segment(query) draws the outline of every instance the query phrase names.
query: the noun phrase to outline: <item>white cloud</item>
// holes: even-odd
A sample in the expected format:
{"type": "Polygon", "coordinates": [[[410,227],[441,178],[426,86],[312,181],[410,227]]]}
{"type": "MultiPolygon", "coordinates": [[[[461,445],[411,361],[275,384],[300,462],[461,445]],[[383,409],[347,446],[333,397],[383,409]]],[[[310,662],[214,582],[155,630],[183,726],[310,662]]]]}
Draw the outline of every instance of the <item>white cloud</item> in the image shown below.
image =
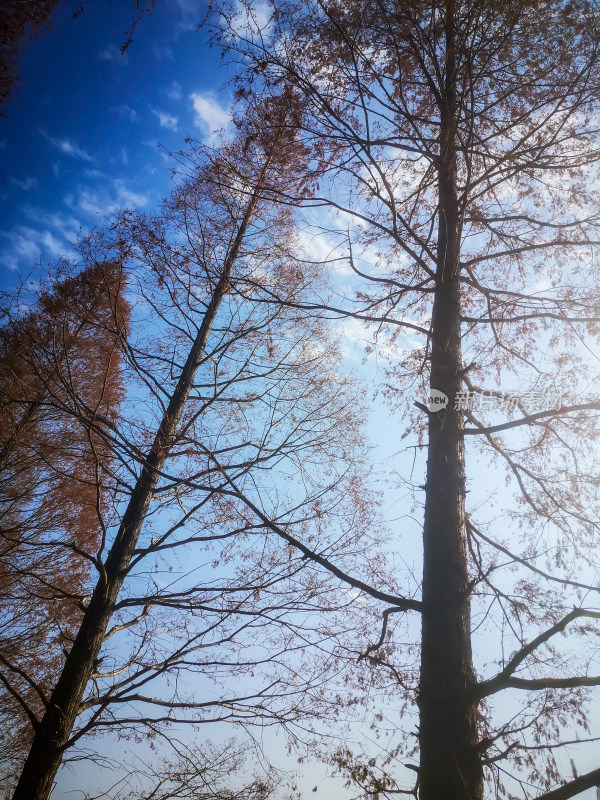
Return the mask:
{"type": "Polygon", "coordinates": [[[351,597],[354,602],[365,605],[370,605],[371,602],[368,596],[365,596],[361,590],[357,589],[347,589],[346,592],[351,597]]]}
{"type": "Polygon", "coordinates": [[[64,214],[60,212],[49,212],[36,206],[24,205],[23,212],[29,222],[54,229],[61,236],[70,241],[74,240],[78,235],[81,228],[81,222],[73,216],[64,214]]]}
{"type": "Polygon", "coordinates": [[[329,262],[334,270],[344,273],[351,273],[352,271],[348,264],[348,260],[345,256],[345,242],[336,241],[333,237],[329,237],[324,233],[313,227],[303,230],[298,234],[300,249],[302,257],[311,261],[324,263],[329,262]]]}
{"type": "Polygon", "coordinates": [[[64,199],[66,205],[72,209],[86,214],[104,216],[123,208],[136,208],[144,206],[149,202],[146,195],[134,191],[126,187],[123,181],[118,179],[112,181],[112,187],[106,187],[93,188],[89,186],[79,185],[74,192],[69,193],[64,199]]]}
{"type": "Polygon", "coordinates": [[[68,225],[66,220],[59,215],[48,215],[38,209],[26,207],[25,213],[33,223],[39,223],[40,227],[35,227],[28,225],[18,225],[8,231],[1,231],[0,236],[3,246],[0,250],[0,264],[13,271],[20,269],[29,270],[42,258],[53,259],[65,254],[70,250],[70,244],[77,236],[77,228],[68,225]]]}
{"type": "MultiPolygon", "coordinates": [[[[406,356],[407,353],[422,346],[422,342],[408,331],[398,339],[394,338],[394,332],[389,330],[384,327],[380,329],[363,320],[352,318],[347,318],[337,322],[334,330],[338,333],[340,351],[344,359],[349,362],[362,362],[367,354],[367,348],[375,353],[377,357],[383,357],[392,362],[406,356]]],[[[404,321],[414,325],[420,322],[401,317],[398,321],[404,321]]]]}
{"type": "Polygon", "coordinates": [[[173,52],[170,47],[166,46],[161,46],[154,44],[152,48],[153,55],[159,60],[165,60],[172,61],[174,60],[174,56],[173,52]]]}
{"type": "Polygon", "coordinates": [[[549,276],[543,276],[536,281],[530,288],[531,293],[543,293],[548,291],[553,288],[555,284],[549,276]]]}
{"type": "Polygon", "coordinates": [[[28,272],[40,259],[51,261],[60,256],[74,257],[72,246],[90,221],[88,215],[99,215],[104,216],[121,208],[141,207],[147,204],[148,199],[145,195],[128,188],[122,180],[111,180],[96,170],[86,170],[87,176],[95,181],[93,186],[80,185],[64,199],[73,212],[49,212],[42,208],[28,204],[22,207],[23,223],[7,230],[0,231],[0,266],[14,271],[21,270],[28,272]],[[81,221],[87,222],[85,227],[81,221]]]}
{"type": "Polygon", "coordinates": [[[165,91],[167,97],[171,100],[175,101],[179,101],[182,97],[182,87],[175,79],[165,91]]]}
{"type": "Polygon", "coordinates": [[[372,345],[372,337],[369,332],[366,323],[361,320],[353,318],[346,318],[335,327],[340,337],[340,348],[343,358],[350,361],[361,361],[365,354],[365,348],[372,345]]]}
{"type": "Polygon", "coordinates": [[[177,131],[178,123],[178,118],[167,113],[163,111],[159,110],[152,109],[152,111],[158,119],[161,127],[177,131]]]}
{"type": "Polygon", "coordinates": [[[234,33],[243,38],[249,38],[255,35],[265,36],[269,31],[271,24],[273,11],[270,5],[266,2],[259,0],[250,6],[238,1],[235,6],[235,12],[231,19],[231,26],[234,33]]]}
{"type": "Polygon", "coordinates": [[[40,257],[41,249],[35,241],[38,234],[37,230],[24,226],[18,226],[9,231],[4,231],[0,232],[0,239],[4,241],[5,245],[0,253],[0,264],[12,271],[17,271],[20,265],[24,265],[31,267],[40,257]]]}
{"type": "Polygon", "coordinates": [[[214,141],[214,135],[219,131],[227,129],[231,120],[231,115],[229,110],[221,106],[216,98],[210,93],[194,93],[190,96],[195,114],[195,123],[201,130],[204,135],[205,141],[214,141]]]}
{"type": "Polygon", "coordinates": [[[112,107],[110,110],[114,113],[127,117],[133,122],[138,120],[139,116],[136,110],[126,104],[122,104],[112,107]]]}
{"type": "Polygon", "coordinates": [[[113,43],[107,45],[98,52],[98,60],[108,61],[119,64],[123,66],[128,63],[128,57],[126,53],[122,53],[113,43]]]}
{"type": "Polygon", "coordinates": [[[42,130],[40,130],[41,135],[49,141],[51,145],[61,153],[70,157],[87,161],[93,161],[93,158],[82,148],[78,144],[72,140],[67,138],[63,139],[59,139],[52,137],[42,130]]]}
{"type": "Polygon", "coordinates": [[[18,187],[24,191],[28,191],[38,185],[38,180],[34,177],[29,176],[22,179],[15,178],[13,177],[9,178],[9,183],[10,183],[18,187]]]}
{"type": "Polygon", "coordinates": [[[176,0],[176,3],[180,10],[181,14],[181,19],[178,26],[186,30],[195,30],[205,14],[199,6],[198,0],[176,0]]]}
{"type": "Polygon", "coordinates": [[[127,207],[138,207],[147,205],[148,201],[148,197],[146,195],[127,189],[121,181],[116,181],[116,191],[117,189],[116,197],[120,207],[126,206],[127,207]]]}
{"type": "Polygon", "coordinates": [[[51,255],[58,256],[64,253],[65,249],[65,243],[59,239],[49,230],[39,231],[39,240],[41,244],[51,255]]]}

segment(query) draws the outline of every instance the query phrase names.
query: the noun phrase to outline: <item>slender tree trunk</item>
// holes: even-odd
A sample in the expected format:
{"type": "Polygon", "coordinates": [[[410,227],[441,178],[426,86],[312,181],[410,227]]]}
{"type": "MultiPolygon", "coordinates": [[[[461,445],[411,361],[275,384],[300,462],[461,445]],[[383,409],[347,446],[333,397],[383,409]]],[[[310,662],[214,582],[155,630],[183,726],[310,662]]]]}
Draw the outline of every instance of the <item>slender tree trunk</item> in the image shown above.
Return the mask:
{"type": "Polygon", "coordinates": [[[227,292],[230,275],[258,199],[258,188],[249,201],[200,327],[178,382],[162,419],[152,447],[148,453],[124,514],[117,534],[83,618],[80,628],[44,715],[36,730],[30,751],[12,800],[47,800],[78,714],[85,689],[92,673],[122,584],[138,541],[139,535],[162,470],[173,444],[177,427],[194,381],[195,374],[223,296],[227,292]]]}
{"type": "Polygon", "coordinates": [[[439,176],[439,210],[436,288],[432,319],[431,352],[431,388],[441,390],[449,397],[447,409],[430,414],[424,529],[424,555],[421,670],[419,693],[420,723],[420,800],[481,800],[483,796],[482,765],[477,753],[477,705],[473,698],[474,675],[470,636],[470,608],[465,536],[465,475],[463,422],[462,413],[454,408],[456,394],[461,387],[460,215],[457,189],[456,118],[456,72],[454,2],[447,4],[446,37],[446,72],[441,117],[439,176]]]}

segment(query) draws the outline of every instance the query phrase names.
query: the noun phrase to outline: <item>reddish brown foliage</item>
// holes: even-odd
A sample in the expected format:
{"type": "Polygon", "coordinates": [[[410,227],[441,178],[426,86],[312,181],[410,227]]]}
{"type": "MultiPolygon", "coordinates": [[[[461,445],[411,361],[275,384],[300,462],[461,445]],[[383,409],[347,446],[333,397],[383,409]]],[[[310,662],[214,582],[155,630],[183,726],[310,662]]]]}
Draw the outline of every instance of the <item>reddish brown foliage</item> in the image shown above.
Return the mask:
{"type": "Polygon", "coordinates": [[[120,368],[119,333],[127,325],[128,309],[123,296],[121,268],[115,264],[103,264],[60,279],[38,296],[36,304],[26,313],[5,309],[5,325],[0,331],[0,593],[1,600],[0,655],[1,705],[22,723],[2,732],[9,758],[18,757],[27,746],[31,729],[27,715],[39,713],[45,696],[55,680],[78,623],[95,552],[102,546],[111,464],[103,433],[116,413],[124,392],[120,368]],[[25,665],[30,679],[19,672],[25,665]]]}

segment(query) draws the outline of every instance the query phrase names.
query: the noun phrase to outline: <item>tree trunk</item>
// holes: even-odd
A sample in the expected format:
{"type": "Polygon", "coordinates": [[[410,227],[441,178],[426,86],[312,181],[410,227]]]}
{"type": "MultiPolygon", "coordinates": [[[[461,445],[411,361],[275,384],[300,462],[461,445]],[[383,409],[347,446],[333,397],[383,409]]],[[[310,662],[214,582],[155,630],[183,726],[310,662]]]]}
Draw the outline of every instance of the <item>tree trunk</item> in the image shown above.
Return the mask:
{"type": "Polygon", "coordinates": [[[463,420],[461,411],[455,410],[455,397],[461,386],[461,332],[460,253],[461,225],[457,187],[456,120],[456,72],[454,3],[448,2],[446,25],[446,66],[440,130],[438,231],[436,287],[432,317],[431,350],[431,388],[443,391],[449,399],[445,410],[430,413],[424,528],[424,547],[421,672],[419,692],[420,726],[420,800],[483,800],[482,764],[477,752],[477,704],[473,699],[474,677],[470,635],[470,606],[465,537],[465,474],[463,420]]]}
{"type": "Polygon", "coordinates": [[[173,445],[177,427],[194,381],[196,371],[206,345],[207,339],[223,296],[227,292],[230,275],[257,201],[258,188],[249,201],[200,327],[180,377],[161,422],[152,447],[148,454],[120,524],[119,529],[83,618],[80,628],[44,715],[36,730],[30,751],[12,800],[47,800],[52,790],[54,780],[76,720],[87,684],[92,673],[122,584],[138,541],[139,535],[163,467],[173,445]]]}

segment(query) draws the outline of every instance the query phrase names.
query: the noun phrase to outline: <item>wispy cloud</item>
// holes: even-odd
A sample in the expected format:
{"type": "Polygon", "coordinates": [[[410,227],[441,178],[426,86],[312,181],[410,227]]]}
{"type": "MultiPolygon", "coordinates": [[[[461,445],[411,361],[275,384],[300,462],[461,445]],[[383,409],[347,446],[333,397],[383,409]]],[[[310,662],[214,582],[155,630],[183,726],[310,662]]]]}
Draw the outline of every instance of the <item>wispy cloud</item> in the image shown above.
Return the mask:
{"type": "Polygon", "coordinates": [[[218,100],[210,93],[199,93],[194,93],[190,96],[195,114],[195,123],[201,130],[204,135],[205,141],[212,141],[216,133],[222,130],[226,130],[230,123],[231,119],[231,115],[229,110],[221,106],[218,100]]]}
{"type": "Polygon", "coordinates": [[[160,46],[155,43],[152,47],[152,52],[155,58],[159,60],[164,60],[173,61],[175,57],[171,48],[167,46],[160,46]]]}
{"type": "Polygon", "coordinates": [[[264,35],[269,31],[272,21],[273,13],[269,3],[259,0],[250,6],[237,0],[234,7],[235,12],[231,18],[231,27],[235,34],[243,37],[247,37],[258,34],[264,35]]]}
{"type": "Polygon", "coordinates": [[[152,109],[153,114],[158,118],[161,127],[177,131],[178,123],[178,118],[160,110],[152,109]]]}
{"type": "Polygon", "coordinates": [[[42,226],[50,227],[56,231],[62,236],[70,241],[76,238],[81,228],[81,224],[79,220],[73,216],[59,212],[49,212],[46,210],[35,206],[25,205],[23,208],[23,212],[29,222],[42,226]]]}
{"type": "Polygon", "coordinates": [[[138,208],[147,205],[148,197],[144,194],[129,189],[121,179],[111,180],[111,185],[94,188],[80,184],[74,191],[67,194],[64,199],[66,205],[77,212],[95,216],[105,216],[123,208],[138,208]]]}
{"type": "Polygon", "coordinates": [[[70,211],[49,212],[45,209],[29,204],[22,205],[22,223],[9,229],[0,231],[0,266],[13,271],[22,270],[26,272],[41,260],[52,261],[60,256],[73,257],[72,245],[89,226],[98,222],[98,216],[103,217],[119,209],[139,208],[148,204],[148,197],[126,185],[123,180],[113,179],[94,168],[85,170],[84,174],[90,180],[90,185],[81,183],[63,199],[70,211]]]}
{"type": "Polygon", "coordinates": [[[31,268],[45,252],[49,251],[51,255],[57,256],[60,251],[60,243],[50,231],[40,231],[28,226],[16,226],[9,231],[0,231],[0,239],[4,244],[0,253],[0,265],[12,271],[16,271],[20,268],[31,268]]]}
{"type": "Polygon", "coordinates": [[[92,156],[75,142],[68,138],[60,139],[52,137],[43,130],[40,130],[40,134],[56,149],[61,153],[70,157],[87,161],[93,161],[92,156]]]}
{"type": "Polygon", "coordinates": [[[49,213],[42,209],[27,205],[23,209],[28,224],[16,226],[9,230],[0,232],[0,241],[3,245],[0,249],[0,265],[13,271],[20,269],[28,270],[41,259],[53,259],[69,253],[72,244],[77,238],[81,227],[79,221],[72,216],[59,213],[49,213]]]}
{"type": "Polygon", "coordinates": [[[34,177],[28,176],[22,179],[11,177],[9,179],[9,183],[13,184],[24,191],[28,191],[35,187],[37,187],[38,183],[37,179],[34,177]]]}
{"type": "Polygon", "coordinates": [[[355,319],[346,319],[336,326],[336,330],[340,336],[340,344],[341,352],[344,358],[350,361],[361,361],[364,357],[366,347],[372,344],[372,336],[370,336],[366,325],[363,321],[355,319]]]}
{"type": "Polygon", "coordinates": [[[129,208],[136,207],[141,207],[148,204],[148,199],[147,195],[126,188],[121,181],[116,181],[117,186],[116,187],[117,191],[116,198],[119,204],[119,207],[125,207],[129,208]]]}
{"type": "Polygon", "coordinates": [[[176,4],[179,8],[181,16],[179,26],[185,30],[194,30],[202,20],[204,13],[200,7],[198,0],[176,0],[176,4]]]}
{"type": "Polygon", "coordinates": [[[107,45],[98,52],[98,60],[108,61],[119,65],[124,66],[128,63],[128,57],[126,53],[122,53],[113,43],[107,45]]]}
{"type": "Polygon", "coordinates": [[[120,105],[111,107],[111,111],[125,117],[129,118],[133,122],[137,121],[139,118],[137,111],[133,108],[126,104],[120,104],[120,105]]]}
{"type": "Polygon", "coordinates": [[[178,101],[182,98],[182,94],[183,94],[181,85],[175,80],[166,88],[165,93],[168,98],[173,101],[178,101]]]}

